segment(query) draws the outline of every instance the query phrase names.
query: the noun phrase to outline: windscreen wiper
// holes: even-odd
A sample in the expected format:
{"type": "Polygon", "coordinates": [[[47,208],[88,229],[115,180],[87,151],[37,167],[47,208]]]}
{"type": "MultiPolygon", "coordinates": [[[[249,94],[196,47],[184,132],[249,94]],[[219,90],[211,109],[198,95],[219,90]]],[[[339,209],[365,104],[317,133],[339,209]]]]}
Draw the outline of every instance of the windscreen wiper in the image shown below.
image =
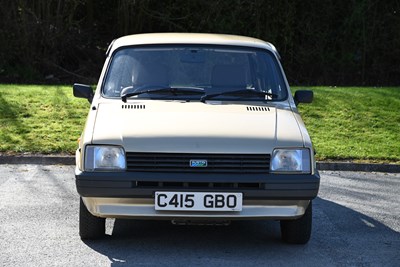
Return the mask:
{"type": "Polygon", "coordinates": [[[137,90],[132,92],[133,87],[131,87],[127,89],[129,90],[122,90],[121,94],[121,98],[123,102],[126,102],[127,98],[138,95],[142,94],[163,93],[170,93],[176,96],[177,95],[193,95],[204,94],[205,92],[203,88],[197,87],[164,87],[160,88],[144,89],[142,87],[141,91],[140,88],[137,90]]]}
{"type": "Polygon", "coordinates": [[[200,99],[201,102],[205,103],[206,100],[211,99],[215,97],[224,95],[241,96],[255,96],[264,97],[263,101],[264,100],[268,100],[264,98],[266,97],[264,96],[268,96],[272,98],[277,97],[277,95],[268,92],[258,91],[251,89],[239,89],[241,90],[228,91],[212,94],[207,94],[203,95],[200,99]]]}

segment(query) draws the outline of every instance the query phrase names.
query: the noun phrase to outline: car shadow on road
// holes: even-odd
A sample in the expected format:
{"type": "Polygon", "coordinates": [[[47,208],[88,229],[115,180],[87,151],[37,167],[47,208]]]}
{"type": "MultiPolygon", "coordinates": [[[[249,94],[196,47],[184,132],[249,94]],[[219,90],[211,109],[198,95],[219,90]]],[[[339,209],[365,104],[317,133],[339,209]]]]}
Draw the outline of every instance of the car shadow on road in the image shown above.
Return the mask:
{"type": "Polygon", "coordinates": [[[289,245],[282,242],[280,238],[279,222],[273,221],[234,221],[228,226],[179,226],[173,225],[168,221],[115,220],[112,235],[107,235],[104,240],[85,241],[86,245],[99,253],[108,257],[112,266],[144,265],[148,266],[161,265],[165,266],[220,265],[234,266],[253,265],[297,265],[301,259],[303,264],[320,265],[365,264],[393,266],[400,262],[400,254],[398,250],[400,243],[400,233],[395,231],[378,221],[361,213],[325,199],[318,198],[314,200],[313,231],[310,242],[305,245],[289,245]]]}

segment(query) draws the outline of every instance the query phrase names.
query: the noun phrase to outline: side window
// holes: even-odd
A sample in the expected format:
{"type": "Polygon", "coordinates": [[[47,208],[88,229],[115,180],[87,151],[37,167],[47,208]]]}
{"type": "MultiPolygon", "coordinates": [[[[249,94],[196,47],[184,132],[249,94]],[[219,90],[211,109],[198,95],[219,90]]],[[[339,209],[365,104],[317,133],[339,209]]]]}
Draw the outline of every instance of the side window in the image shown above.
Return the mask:
{"type": "Polygon", "coordinates": [[[121,90],[125,87],[132,85],[132,73],[134,64],[134,60],[129,54],[124,52],[125,51],[120,51],[113,57],[112,62],[110,66],[110,71],[109,71],[103,91],[104,95],[111,97],[119,97],[121,90]]]}
{"type": "Polygon", "coordinates": [[[281,98],[285,96],[285,92],[282,89],[286,87],[283,85],[283,81],[279,72],[279,70],[274,60],[270,55],[258,53],[258,54],[253,56],[251,62],[254,62],[255,80],[256,86],[258,90],[272,93],[278,95],[278,98],[281,98]]]}

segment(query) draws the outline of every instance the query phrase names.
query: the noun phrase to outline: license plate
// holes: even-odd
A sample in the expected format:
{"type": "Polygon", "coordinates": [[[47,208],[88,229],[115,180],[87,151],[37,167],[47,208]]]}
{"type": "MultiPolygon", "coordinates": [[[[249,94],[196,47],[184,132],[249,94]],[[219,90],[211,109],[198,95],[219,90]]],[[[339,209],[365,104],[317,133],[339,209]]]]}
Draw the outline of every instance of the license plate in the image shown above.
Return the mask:
{"type": "Polygon", "coordinates": [[[242,211],[242,193],[233,193],[205,192],[155,192],[155,210],[174,211],[174,210],[185,211],[242,211]]]}

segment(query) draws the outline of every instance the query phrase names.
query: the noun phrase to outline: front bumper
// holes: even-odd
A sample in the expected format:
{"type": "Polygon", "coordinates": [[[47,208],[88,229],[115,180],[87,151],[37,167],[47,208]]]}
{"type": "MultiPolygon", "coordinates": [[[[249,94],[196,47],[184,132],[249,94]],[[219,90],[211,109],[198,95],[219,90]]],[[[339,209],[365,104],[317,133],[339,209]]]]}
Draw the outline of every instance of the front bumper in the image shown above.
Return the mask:
{"type": "Polygon", "coordinates": [[[297,218],[302,216],[310,201],[316,197],[319,189],[320,179],[318,172],[313,175],[275,174],[245,174],[223,173],[208,174],[194,173],[116,172],[82,172],[77,169],[75,174],[77,190],[89,211],[95,216],[117,218],[164,219],[257,219],[278,219],[297,218]],[[243,210],[239,212],[230,212],[158,211],[154,210],[154,196],[156,191],[209,192],[243,192],[243,210]]]}
{"type": "Polygon", "coordinates": [[[318,171],[314,175],[306,174],[246,174],[224,173],[167,173],[145,172],[83,172],[77,169],[75,170],[77,192],[83,197],[132,198],[153,198],[155,191],[214,192],[242,192],[244,199],[285,200],[289,199],[294,200],[310,200],[316,197],[319,189],[320,177],[318,171]]]}

